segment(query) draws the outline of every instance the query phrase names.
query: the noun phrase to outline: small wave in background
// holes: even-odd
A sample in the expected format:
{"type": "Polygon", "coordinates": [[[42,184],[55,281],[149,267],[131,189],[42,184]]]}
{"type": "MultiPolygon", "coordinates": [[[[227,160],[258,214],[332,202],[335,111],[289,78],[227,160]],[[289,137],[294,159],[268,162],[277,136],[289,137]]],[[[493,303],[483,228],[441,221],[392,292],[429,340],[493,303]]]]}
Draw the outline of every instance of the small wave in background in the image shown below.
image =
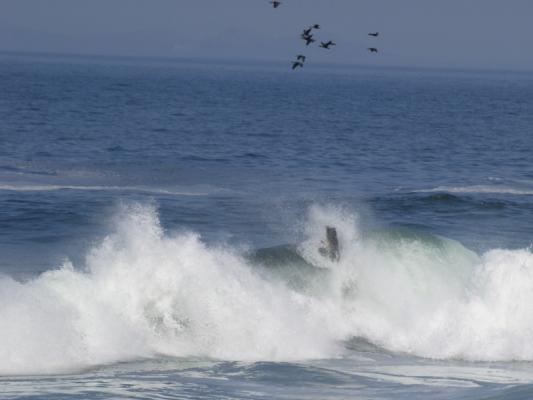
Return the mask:
{"type": "Polygon", "coordinates": [[[525,195],[529,196],[533,195],[533,188],[520,188],[509,186],[485,185],[474,185],[472,186],[459,186],[455,187],[451,186],[440,186],[435,188],[429,189],[423,189],[415,191],[416,192],[422,193],[443,192],[447,193],[470,194],[496,194],[519,195],[525,195]]]}
{"type": "Polygon", "coordinates": [[[20,192],[41,192],[61,190],[108,191],[137,192],[162,195],[189,196],[200,196],[209,194],[217,191],[216,188],[199,187],[195,188],[177,188],[171,189],[129,186],[93,186],[71,185],[37,184],[4,184],[0,183],[0,190],[20,192]]]}

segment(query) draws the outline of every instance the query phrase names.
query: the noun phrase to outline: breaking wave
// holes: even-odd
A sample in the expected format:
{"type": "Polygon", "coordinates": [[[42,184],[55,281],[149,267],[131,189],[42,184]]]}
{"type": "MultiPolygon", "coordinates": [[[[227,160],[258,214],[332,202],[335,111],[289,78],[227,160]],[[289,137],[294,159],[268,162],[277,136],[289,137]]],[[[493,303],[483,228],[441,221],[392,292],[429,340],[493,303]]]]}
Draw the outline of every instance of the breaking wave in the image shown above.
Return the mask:
{"type": "Polygon", "coordinates": [[[340,357],[349,351],[345,345],[351,338],[357,337],[387,350],[440,359],[457,358],[472,360],[533,360],[533,256],[530,250],[493,250],[479,256],[452,240],[409,231],[391,230],[363,234],[358,230],[357,215],[332,207],[312,207],[303,229],[305,240],[297,247],[286,247],[249,254],[233,247],[208,245],[194,232],[168,233],[163,230],[154,207],[131,205],[117,216],[114,231],[88,253],[84,266],[74,266],[69,262],[28,282],[20,282],[0,276],[0,374],[25,374],[66,372],[108,363],[161,356],[253,361],[258,360],[287,361],[340,357]],[[342,257],[338,263],[324,259],[319,251],[326,224],[337,226],[342,257]]]}

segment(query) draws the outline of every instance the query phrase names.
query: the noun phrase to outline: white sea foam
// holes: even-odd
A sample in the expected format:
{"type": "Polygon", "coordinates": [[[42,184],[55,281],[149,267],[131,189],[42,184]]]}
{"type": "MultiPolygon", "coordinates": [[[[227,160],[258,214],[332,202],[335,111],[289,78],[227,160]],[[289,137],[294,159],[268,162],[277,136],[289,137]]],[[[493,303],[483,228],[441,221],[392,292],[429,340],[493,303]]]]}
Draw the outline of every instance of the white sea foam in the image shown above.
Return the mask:
{"type": "Polygon", "coordinates": [[[6,277],[0,278],[0,374],[19,374],[63,372],[101,364],[160,355],[238,360],[265,360],[284,361],[336,357],[343,353],[342,340],[358,335],[388,349],[433,358],[459,358],[471,360],[533,360],[533,256],[529,250],[492,250],[479,257],[454,241],[432,237],[391,233],[363,239],[357,230],[357,218],[350,213],[332,208],[312,207],[305,230],[309,239],[302,244],[301,252],[309,261],[329,269],[315,278],[322,280],[307,288],[292,288],[281,279],[267,278],[234,249],[222,246],[208,246],[194,233],[169,234],[163,231],[154,208],[136,205],[128,207],[117,217],[116,230],[89,253],[83,271],[66,262],[60,269],[48,272],[29,282],[21,283],[6,277]],[[338,264],[323,260],[316,251],[326,224],[338,226],[342,257],[338,264]]]}
{"type": "Polygon", "coordinates": [[[73,185],[51,184],[0,184],[0,190],[22,192],[37,192],[46,191],[69,190],[92,191],[106,191],[139,192],[170,195],[195,196],[207,195],[219,190],[215,188],[203,188],[175,189],[155,188],[140,186],[116,186],[94,185],[73,185]]]}
{"type": "Polygon", "coordinates": [[[429,189],[423,189],[414,191],[417,193],[424,193],[441,192],[452,193],[475,194],[499,194],[522,195],[533,195],[533,189],[512,187],[508,186],[484,185],[474,185],[470,186],[440,186],[435,188],[429,189]]]}
{"type": "Polygon", "coordinates": [[[7,278],[0,279],[0,374],[65,371],[74,368],[162,354],[173,356],[196,356],[243,360],[283,360],[326,357],[336,353],[336,345],[332,339],[341,337],[332,304],[288,290],[283,285],[271,283],[260,278],[240,256],[229,248],[208,248],[196,234],[165,235],[161,229],[155,211],[148,207],[132,206],[118,218],[117,231],[108,237],[88,255],[86,268],[82,273],[67,263],[56,271],[49,272],[30,282],[22,284],[7,278]]]}

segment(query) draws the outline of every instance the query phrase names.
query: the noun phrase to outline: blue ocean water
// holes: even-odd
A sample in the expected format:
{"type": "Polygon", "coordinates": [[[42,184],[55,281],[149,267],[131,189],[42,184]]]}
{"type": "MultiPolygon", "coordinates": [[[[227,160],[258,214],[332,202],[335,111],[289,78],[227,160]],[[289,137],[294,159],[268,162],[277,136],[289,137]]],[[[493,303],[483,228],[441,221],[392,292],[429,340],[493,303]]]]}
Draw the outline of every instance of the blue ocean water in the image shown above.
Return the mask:
{"type": "Polygon", "coordinates": [[[533,228],[533,73],[318,67],[293,72],[281,65],[241,65],[176,61],[5,54],[0,54],[0,398],[230,398],[527,399],[533,394],[533,228]],[[339,263],[320,256],[326,226],[336,226],[342,251],[339,263]]]}

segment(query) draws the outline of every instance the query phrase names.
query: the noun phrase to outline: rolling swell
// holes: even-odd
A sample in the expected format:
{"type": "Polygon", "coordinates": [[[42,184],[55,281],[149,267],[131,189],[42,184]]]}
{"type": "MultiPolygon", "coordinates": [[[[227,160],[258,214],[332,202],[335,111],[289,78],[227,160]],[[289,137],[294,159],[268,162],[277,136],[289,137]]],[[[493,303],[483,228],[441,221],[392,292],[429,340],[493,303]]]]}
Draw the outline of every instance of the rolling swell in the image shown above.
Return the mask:
{"type": "Polygon", "coordinates": [[[414,210],[422,208],[431,209],[440,208],[444,211],[466,209],[474,210],[479,209],[495,209],[497,210],[515,206],[518,204],[508,199],[477,197],[473,195],[465,194],[455,194],[442,192],[440,193],[413,193],[379,197],[371,200],[371,203],[382,209],[404,211],[414,210]]]}
{"type": "Polygon", "coordinates": [[[171,234],[162,230],[155,209],[133,204],[116,217],[115,230],[88,253],[84,267],[76,267],[69,263],[27,282],[18,282],[8,277],[0,277],[0,374],[28,374],[72,371],[96,365],[159,356],[207,358],[252,361],[284,361],[339,357],[349,351],[378,348],[432,358],[478,360],[533,360],[533,319],[528,309],[533,291],[533,256],[530,251],[497,249],[478,255],[453,240],[414,231],[391,229],[360,235],[357,216],[333,207],[312,207],[303,228],[305,239],[300,245],[260,250],[247,255],[229,246],[209,246],[193,232],[171,234]],[[338,227],[342,256],[339,264],[325,260],[318,252],[326,224],[338,227]]]}

